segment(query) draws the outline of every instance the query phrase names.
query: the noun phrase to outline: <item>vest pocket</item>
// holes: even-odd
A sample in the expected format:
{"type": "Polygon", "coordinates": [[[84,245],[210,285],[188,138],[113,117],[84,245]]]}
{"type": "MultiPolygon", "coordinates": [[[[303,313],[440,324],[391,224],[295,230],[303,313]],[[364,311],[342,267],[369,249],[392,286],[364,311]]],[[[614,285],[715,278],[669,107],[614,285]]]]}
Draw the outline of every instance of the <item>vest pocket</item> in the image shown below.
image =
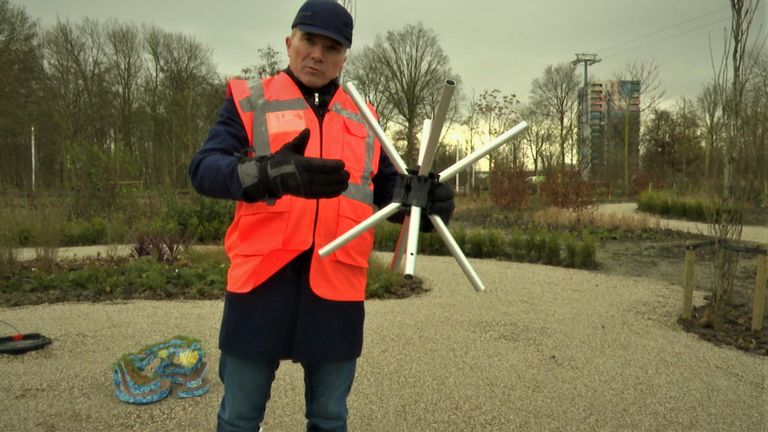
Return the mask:
{"type": "Polygon", "coordinates": [[[343,160],[348,161],[346,169],[350,171],[351,176],[357,183],[362,176],[366,158],[371,156],[367,154],[367,139],[368,134],[366,126],[362,124],[347,118],[343,118],[346,132],[343,139],[343,160]],[[349,162],[354,160],[354,166],[349,162]]]}
{"type": "MultiPolygon", "coordinates": [[[[368,267],[368,258],[373,247],[374,237],[373,230],[371,229],[358,236],[341,248],[334,252],[335,258],[342,262],[353,265],[366,268],[368,267]]],[[[340,197],[337,236],[341,235],[353,228],[372,214],[372,208],[365,204],[340,197]]]]}
{"type": "Polygon", "coordinates": [[[287,214],[288,206],[288,197],[283,197],[271,205],[264,203],[257,203],[251,204],[244,208],[239,219],[239,237],[240,243],[236,250],[236,254],[247,255],[264,255],[271,251],[283,248],[288,220],[287,214]]]}

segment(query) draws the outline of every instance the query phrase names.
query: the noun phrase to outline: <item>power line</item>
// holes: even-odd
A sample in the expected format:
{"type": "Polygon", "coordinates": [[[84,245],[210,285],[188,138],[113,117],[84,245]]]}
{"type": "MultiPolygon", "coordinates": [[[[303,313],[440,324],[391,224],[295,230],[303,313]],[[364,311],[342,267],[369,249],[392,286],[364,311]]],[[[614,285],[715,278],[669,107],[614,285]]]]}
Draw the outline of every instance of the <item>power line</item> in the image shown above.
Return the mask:
{"type": "Polygon", "coordinates": [[[681,22],[677,23],[638,37],[601,49],[597,50],[597,52],[603,52],[611,50],[637,41],[657,34],[688,23],[723,11],[724,10],[729,10],[731,6],[727,6],[681,22]]]}
{"type": "Polygon", "coordinates": [[[615,53],[608,55],[603,57],[603,59],[607,59],[632,51],[652,45],[662,42],[699,30],[727,21],[731,20],[730,16],[714,22],[678,33],[671,35],[661,39],[657,40],[644,44],[615,53]]]}

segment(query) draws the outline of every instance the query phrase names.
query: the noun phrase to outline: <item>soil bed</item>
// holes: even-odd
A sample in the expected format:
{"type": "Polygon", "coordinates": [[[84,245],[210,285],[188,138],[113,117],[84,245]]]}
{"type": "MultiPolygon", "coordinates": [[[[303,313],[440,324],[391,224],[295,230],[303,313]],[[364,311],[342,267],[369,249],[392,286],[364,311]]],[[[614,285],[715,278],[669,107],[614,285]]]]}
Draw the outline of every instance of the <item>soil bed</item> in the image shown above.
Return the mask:
{"type": "MultiPolygon", "coordinates": [[[[682,287],[684,283],[685,245],[688,240],[700,240],[689,235],[677,233],[665,240],[603,240],[598,247],[597,257],[599,264],[598,272],[609,274],[647,278],[661,280],[681,287],[681,305],[682,303],[682,287]]],[[[679,319],[678,323],[683,329],[719,346],[729,346],[757,355],[768,356],[768,319],[764,320],[763,330],[756,332],[751,332],[752,309],[751,300],[755,285],[756,269],[756,257],[742,254],[734,283],[733,304],[727,312],[721,329],[716,330],[703,318],[708,304],[695,306],[691,321],[679,319]]],[[[696,255],[695,274],[695,290],[709,293],[712,286],[712,262],[711,251],[699,250],[696,255]]],[[[709,295],[703,297],[708,301],[709,295]]]]}

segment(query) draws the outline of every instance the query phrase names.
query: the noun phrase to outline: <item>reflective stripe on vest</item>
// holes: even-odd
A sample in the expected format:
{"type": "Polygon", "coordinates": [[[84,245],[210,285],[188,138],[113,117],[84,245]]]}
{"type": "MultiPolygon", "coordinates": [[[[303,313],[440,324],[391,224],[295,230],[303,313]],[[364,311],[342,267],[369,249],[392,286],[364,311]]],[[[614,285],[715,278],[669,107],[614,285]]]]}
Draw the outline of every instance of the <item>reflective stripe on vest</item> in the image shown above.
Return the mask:
{"type": "Polygon", "coordinates": [[[373,206],[373,192],[370,187],[372,180],[370,174],[373,169],[372,165],[373,161],[374,148],[374,135],[371,129],[360,114],[344,109],[339,103],[335,103],[331,108],[332,111],[350,120],[362,124],[366,130],[366,140],[365,157],[363,173],[360,184],[354,184],[350,183],[348,188],[342,195],[350,199],[367,203],[373,206]]]}
{"type": "Polygon", "coordinates": [[[303,110],[307,107],[304,99],[299,98],[295,99],[271,101],[264,98],[264,88],[261,80],[247,82],[251,94],[239,101],[240,106],[243,111],[253,113],[252,137],[253,136],[251,145],[254,149],[254,157],[268,156],[270,152],[269,136],[266,117],[268,113],[296,110],[303,110]]]}
{"type": "MultiPolygon", "coordinates": [[[[293,99],[272,101],[265,99],[262,80],[248,82],[250,95],[238,101],[243,112],[253,113],[253,124],[251,145],[254,149],[254,157],[268,156],[271,151],[266,116],[270,113],[306,109],[306,103],[304,99],[293,99]]],[[[350,120],[361,124],[365,127],[367,135],[365,140],[366,146],[363,174],[359,183],[349,183],[347,190],[341,194],[350,199],[373,205],[373,192],[371,188],[372,181],[371,176],[374,152],[374,135],[369,127],[360,114],[345,109],[337,102],[331,107],[331,111],[350,120]]]]}

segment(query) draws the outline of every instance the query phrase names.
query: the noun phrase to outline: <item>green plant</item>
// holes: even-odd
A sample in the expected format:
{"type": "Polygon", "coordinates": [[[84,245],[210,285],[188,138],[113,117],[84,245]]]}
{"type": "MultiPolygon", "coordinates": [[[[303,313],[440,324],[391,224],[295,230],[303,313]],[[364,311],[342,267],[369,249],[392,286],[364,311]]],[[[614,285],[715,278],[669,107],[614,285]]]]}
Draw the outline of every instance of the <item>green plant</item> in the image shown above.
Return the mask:
{"type": "Polygon", "coordinates": [[[544,238],[544,242],[543,263],[549,265],[557,266],[561,264],[561,250],[560,241],[557,234],[553,233],[548,233],[544,238]]]}
{"type": "Polygon", "coordinates": [[[717,220],[722,211],[726,211],[730,214],[740,218],[743,214],[745,206],[743,203],[737,203],[726,205],[716,201],[714,202],[705,200],[695,196],[689,197],[680,197],[665,191],[655,191],[653,192],[645,192],[640,195],[638,201],[638,209],[645,212],[669,216],[684,218],[695,221],[703,222],[707,222],[711,220],[717,220]]]}
{"type": "Polygon", "coordinates": [[[383,299],[392,298],[403,298],[422,293],[427,291],[421,279],[417,277],[409,280],[404,278],[402,274],[398,272],[390,271],[382,261],[372,256],[369,261],[369,265],[366,290],[366,298],[373,298],[383,299]]]}
{"type": "Polygon", "coordinates": [[[467,256],[484,258],[489,256],[486,245],[487,244],[486,237],[482,231],[478,230],[474,230],[467,233],[464,247],[464,251],[467,256]]]}
{"type": "MultiPolygon", "coordinates": [[[[228,260],[222,249],[211,250],[189,250],[184,257],[173,262],[160,262],[152,256],[133,258],[69,261],[56,264],[45,271],[40,271],[38,262],[13,262],[13,266],[9,268],[0,285],[0,306],[11,306],[68,301],[97,301],[123,299],[221,299],[225,291],[228,260]]],[[[427,291],[420,279],[405,280],[400,273],[389,271],[383,263],[372,259],[367,290],[369,298],[401,298],[427,291]]]]}
{"type": "Polygon", "coordinates": [[[190,242],[186,237],[176,234],[145,234],[139,236],[134,244],[131,248],[131,256],[138,258],[149,256],[160,262],[173,263],[179,260],[184,250],[188,247],[190,242]]]}
{"type": "Polygon", "coordinates": [[[541,248],[539,247],[539,243],[538,236],[534,233],[530,233],[525,236],[524,244],[524,248],[526,252],[526,258],[529,262],[536,263],[541,260],[541,248]]]}
{"type": "Polygon", "coordinates": [[[431,255],[447,255],[448,251],[440,237],[434,233],[420,233],[419,238],[419,243],[418,245],[420,253],[431,255]]]}
{"type": "Polygon", "coordinates": [[[401,225],[389,222],[385,222],[375,226],[374,237],[374,249],[385,251],[393,251],[396,247],[399,236],[401,225]]]}
{"type": "Polygon", "coordinates": [[[107,239],[107,223],[102,217],[94,217],[86,221],[74,221],[63,224],[62,243],[65,246],[94,245],[106,243],[107,239]]]}
{"type": "Polygon", "coordinates": [[[563,260],[562,265],[566,267],[578,267],[576,265],[579,246],[574,239],[569,237],[566,241],[564,249],[565,255],[563,260]]]}
{"type": "Polygon", "coordinates": [[[589,235],[585,235],[582,243],[577,247],[574,259],[574,265],[576,268],[587,269],[592,269],[597,266],[596,255],[596,243],[589,235]]]}
{"type": "Polygon", "coordinates": [[[505,253],[505,257],[512,260],[521,262],[526,260],[527,256],[526,243],[526,236],[519,233],[514,233],[508,241],[508,245],[507,250],[505,253]]]}
{"type": "Polygon", "coordinates": [[[204,243],[216,243],[221,241],[232,219],[234,205],[232,201],[210,199],[199,195],[194,195],[191,200],[176,198],[169,198],[167,206],[158,224],[164,231],[168,231],[185,236],[197,242],[204,243]]]}
{"type": "MultiPolygon", "coordinates": [[[[504,231],[496,229],[468,229],[460,225],[451,227],[452,234],[457,244],[469,258],[492,258],[528,262],[543,263],[549,265],[563,265],[582,268],[587,268],[596,266],[594,241],[590,239],[591,245],[584,248],[582,258],[577,259],[577,252],[581,247],[581,241],[573,238],[570,234],[558,231],[540,231],[534,228],[523,231],[504,231]]],[[[389,252],[394,250],[400,231],[400,224],[384,223],[376,228],[375,249],[389,252]]],[[[436,233],[421,233],[419,241],[419,254],[446,255],[448,251],[436,233]]],[[[582,230],[581,236],[587,236],[587,230],[582,230]]],[[[573,226],[584,227],[580,221],[573,226]]]]}
{"type": "Polygon", "coordinates": [[[18,258],[16,251],[12,248],[4,246],[0,246],[0,278],[10,275],[18,270],[19,264],[20,264],[18,258]]]}

